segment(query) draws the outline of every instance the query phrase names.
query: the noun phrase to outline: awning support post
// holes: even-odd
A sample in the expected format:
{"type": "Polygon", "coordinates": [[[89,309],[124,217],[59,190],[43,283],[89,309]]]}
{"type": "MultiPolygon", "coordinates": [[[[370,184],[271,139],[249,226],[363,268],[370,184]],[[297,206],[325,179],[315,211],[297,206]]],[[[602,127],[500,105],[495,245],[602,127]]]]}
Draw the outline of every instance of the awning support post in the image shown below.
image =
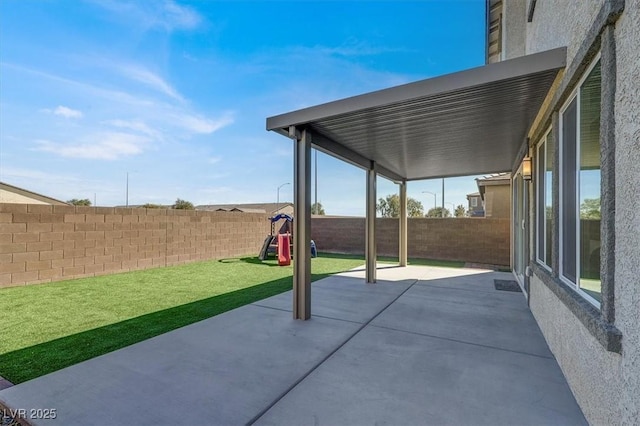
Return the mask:
{"type": "Polygon", "coordinates": [[[407,184],[405,179],[399,185],[399,200],[400,204],[399,213],[399,266],[403,267],[407,266],[408,251],[407,246],[408,230],[407,207],[407,184]]]}
{"type": "Polygon", "coordinates": [[[377,178],[375,161],[371,161],[370,166],[367,171],[366,202],[366,236],[365,240],[366,280],[367,283],[376,283],[376,237],[375,233],[376,213],[376,182],[377,178]]]}
{"type": "Polygon", "coordinates": [[[310,245],[311,231],[311,134],[307,129],[299,131],[292,125],[289,129],[289,135],[294,141],[294,219],[293,223],[294,235],[294,242],[293,257],[294,263],[293,286],[293,319],[308,320],[311,316],[311,249],[310,245]]]}

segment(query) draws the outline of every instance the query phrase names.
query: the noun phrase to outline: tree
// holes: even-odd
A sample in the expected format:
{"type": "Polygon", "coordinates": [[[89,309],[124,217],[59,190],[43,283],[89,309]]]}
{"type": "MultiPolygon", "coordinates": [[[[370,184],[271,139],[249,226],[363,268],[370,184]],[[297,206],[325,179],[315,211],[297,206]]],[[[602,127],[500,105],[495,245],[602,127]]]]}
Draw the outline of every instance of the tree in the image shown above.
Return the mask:
{"type": "Polygon", "coordinates": [[[140,206],[141,208],[154,209],[158,209],[163,208],[163,206],[156,204],[151,203],[147,203],[145,204],[140,206]]]}
{"type": "Polygon", "coordinates": [[[601,219],[600,198],[595,198],[593,199],[586,199],[581,203],[580,208],[580,219],[601,219]]]}
{"type": "Polygon", "coordinates": [[[195,208],[193,204],[191,202],[178,198],[172,207],[174,209],[194,210],[195,208]]]}
{"type": "Polygon", "coordinates": [[[447,209],[445,207],[443,216],[443,208],[441,207],[434,207],[436,208],[432,208],[428,211],[426,216],[434,218],[449,217],[451,216],[451,212],[447,209]]]}
{"type": "Polygon", "coordinates": [[[67,203],[76,206],[91,206],[92,204],[90,200],[88,199],[74,199],[76,198],[69,200],[68,199],[67,203]]]}
{"type": "Polygon", "coordinates": [[[466,210],[464,206],[465,205],[458,205],[455,210],[454,212],[454,216],[457,217],[464,217],[466,214],[466,210]]]}
{"type": "Polygon", "coordinates": [[[317,202],[318,203],[313,203],[311,207],[311,214],[320,215],[325,215],[325,211],[321,203],[317,202]]]}
{"type": "MultiPolygon", "coordinates": [[[[380,198],[377,205],[377,210],[381,213],[382,217],[390,218],[399,217],[400,205],[400,199],[398,194],[391,194],[384,198],[380,198]]],[[[407,201],[407,215],[410,217],[422,217],[424,216],[422,203],[408,196],[407,201]]]]}

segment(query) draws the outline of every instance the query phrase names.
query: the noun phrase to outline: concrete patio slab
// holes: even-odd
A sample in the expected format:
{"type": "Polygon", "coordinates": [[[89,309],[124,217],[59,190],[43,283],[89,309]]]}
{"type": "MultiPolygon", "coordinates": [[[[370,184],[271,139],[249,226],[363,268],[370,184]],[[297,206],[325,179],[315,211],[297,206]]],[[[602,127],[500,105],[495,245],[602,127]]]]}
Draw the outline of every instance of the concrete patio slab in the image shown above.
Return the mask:
{"type": "MultiPolygon", "coordinates": [[[[409,290],[388,309],[373,321],[371,325],[412,332],[425,335],[450,339],[545,357],[553,357],[527,305],[526,300],[521,293],[505,292],[495,290],[491,292],[482,290],[478,291],[472,290],[479,284],[468,284],[466,289],[462,282],[448,288],[440,285],[453,279],[436,279],[437,285],[424,285],[427,281],[420,281],[409,290]]],[[[483,274],[477,277],[477,281],[488,280],[493,281],[492,274],[483,274]]]]}
{"type": "Polygon", "coordinates": [[[391,424],[396,425],[498,425],[587,424],[570,391],[555,360],[380,328],[368,326],[336,353],[258,420],[258,425],[339,425],[391,424]]]}
{"type": "MultiPolygon", "coordinates": [[[[398,296],[413,284],[416,280],[382,281],[372,285],[365,285],[362,279],[349,277],[333,276],[312,284],[312,295],[311,300],[313,316],[324,317],[362,323],[369,321],[398,296]]],[[[291,293],[284,293],[254,303],[254,305],[279,309],[292,312],[292,298],[291,293]]]]}
{"type": "Polygon", "coordinates": [[[95,425],[114,424],[159,425],[187,424],[194,425],[259,423],[264,424],[493,424],[582,424],[586,423],[557,365],[541,337],[521,293],[500,292],[488,286],[492,278],[505,276],[487,271],[446,268],[411,267],[380,269],[377,284],[365,284],[362,269],[320,280],[312,285],[312,320],[294,321],[291,314],[292,293],[288,292],[179,329],[13,387],[0,391],[0,402],[13,409],[56,408],[56,420],[34,420],[33,424],[95,425]]]}
{"type": "Polygon", "coordinates": [[[353,323],[316,317],[307,322],[293,321],[290,313],[261,307],[246,306],[171,332],[7,389],[0,393],[0,401],[12,408],[57,408],[57,419],[50,421],[38,420],[34,424],[92,425],[120,424],[146,425],[183,424],[245,424],[357,331],[359,326],[353,323]]]}

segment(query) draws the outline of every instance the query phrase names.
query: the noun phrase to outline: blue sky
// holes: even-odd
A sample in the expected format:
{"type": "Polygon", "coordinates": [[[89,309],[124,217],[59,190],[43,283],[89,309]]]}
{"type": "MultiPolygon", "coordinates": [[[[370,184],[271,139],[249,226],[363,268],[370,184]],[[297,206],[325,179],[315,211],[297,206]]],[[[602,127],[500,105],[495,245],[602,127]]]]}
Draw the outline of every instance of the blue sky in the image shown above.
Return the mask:
{"type": "MultiPolygon", "coordinates": [[[[178,197],[200,204],[256,202],[275,202],[277,186],[292,181],[292,141],[264,129],[266,117],[324,102],[482,65],[484,61],[484,0],[403,2],[329,1],[325,2],[165,1],[104,0],[70,1],[4,0],[0,2],[0,180],[65,200],[72,198],[96,198],[98,206],[125,204],[126,172],[129,176],[129,204],[172,203],[178,197]]],[[[318,157],[318,197],[328,214],[364,215],[365,172],[320,153],[318,157]]],[[[473,178],[446,179],[446,203],[466,204],[465,194],[477,190],[473,178]]],[[[441,181],[409,182],[408,194],[433,208],[433,196],[422,191],[436,192],[441,204],[441,181]]],[[[397,186],[380,178],[378,196],[397,192],[397,186]]],[[[280,200],[292,200],[291,184],[281,189],[280,200]]]]}

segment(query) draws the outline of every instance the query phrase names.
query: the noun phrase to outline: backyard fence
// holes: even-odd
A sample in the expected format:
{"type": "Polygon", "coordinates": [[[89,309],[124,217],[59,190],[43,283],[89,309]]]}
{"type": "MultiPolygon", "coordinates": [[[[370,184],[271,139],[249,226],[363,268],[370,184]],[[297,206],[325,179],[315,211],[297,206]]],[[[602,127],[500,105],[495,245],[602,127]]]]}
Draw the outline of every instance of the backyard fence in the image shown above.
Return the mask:
{"type": "MultiPolygon", "coordinates": [[[[408,256],[414,258],[449,260],[503,266],[508,267],[510,263],[510,219],[476,218],[408,218],[408,256]]],[[[312,223],[312,236],[319,250],[327,252],[363,254],[365,250],[365,219],[358,217],[330,217],[314,216],[312,223]]],[[[382,256],[397,256],[399,244],[399,219],[378,218],[376,223],[377,253],[382,256]]]]}
{"type": "Polygon", "coordinates": [[[0,204],[0,287],[31,284],[187,263],[193,261],[250,255],[257,255],[264,237],[269,233],[270,227],[266,214],[159,209],[86,207],[13,204],[0,204]]]}
{"type": "MultiPolygon", "coordinates": [[[[264,238],[270,231],[268,215],[258,213],[220,212],[186,210],[7,204],[0,204],[0,287],[39,283],[181,264],[195,261],[244,256],[257,256],[264,238]]],[[[452,219],[413,218],[408,221],[408,257],[449,260],[508,266],[510,262],[509,219],[456,218],[452,219]]],[[[363,254],[365,245],[365,219],[356,217],[332,217],[314,216],[312,220],[312,237],[320,251],[342,253],[363,254]]],[[[398,219],[377,219],[377,254],[384,256],[398,256],[398,219]]]]}

